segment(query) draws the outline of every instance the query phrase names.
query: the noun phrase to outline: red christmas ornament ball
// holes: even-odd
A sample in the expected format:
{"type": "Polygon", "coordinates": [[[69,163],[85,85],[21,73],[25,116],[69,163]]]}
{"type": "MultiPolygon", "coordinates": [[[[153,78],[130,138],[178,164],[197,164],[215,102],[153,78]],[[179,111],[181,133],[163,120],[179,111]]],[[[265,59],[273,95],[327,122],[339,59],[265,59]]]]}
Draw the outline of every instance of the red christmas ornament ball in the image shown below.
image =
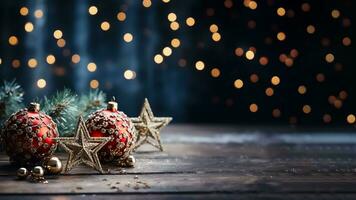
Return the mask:
{"type": "Polygon", "coordinates": [[[11,115],[9,119],[5,122],[4,127],[3,137],[5,144],[6,152],[10,158],[10,161],[22,165],[29,165],[40,164],[47,158],[52,156],[57,147],[57,142],[53,139],[59,136],[55,122],[52,121],[51,117],[40,111],[39,110],[40,105],[36,103],[31,103],[29,107],[21,110],[11,115]]]}
{"type": "Polygon", "coordinates": [[[89,131],[91,137],[110,137],[111,139],[99,152],[99,156],[102,161],[110,162],[116,159],[124,159],[128,157],[131,151],[135,144],[136,138],[133,124],[130,119],[126,114],[122,112],[117,110],[117,102],[110,101],[106,109],[103,109],[96,111],[90,115],[86,122],[86,125],[89,131]]]}

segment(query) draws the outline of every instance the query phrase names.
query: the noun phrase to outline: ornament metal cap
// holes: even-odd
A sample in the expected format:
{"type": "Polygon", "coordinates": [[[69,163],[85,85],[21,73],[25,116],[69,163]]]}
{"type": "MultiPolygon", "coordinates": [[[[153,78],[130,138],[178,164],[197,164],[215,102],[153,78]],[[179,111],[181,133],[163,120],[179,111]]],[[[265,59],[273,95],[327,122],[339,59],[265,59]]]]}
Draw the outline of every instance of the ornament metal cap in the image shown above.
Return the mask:
{"type": "Polygon", "coordinates": [[[115,100],[115,97],[113,97],[112,100],[107,103],[107,110],[116,111],[118,110],[118,104],[115,100]]]}
{"type": "Polygon", "coordinates": [[[39,112],[40,110],[40,104],[39,103],[31,102],[28,107],[28,110],[34,112],[39,112]]]}

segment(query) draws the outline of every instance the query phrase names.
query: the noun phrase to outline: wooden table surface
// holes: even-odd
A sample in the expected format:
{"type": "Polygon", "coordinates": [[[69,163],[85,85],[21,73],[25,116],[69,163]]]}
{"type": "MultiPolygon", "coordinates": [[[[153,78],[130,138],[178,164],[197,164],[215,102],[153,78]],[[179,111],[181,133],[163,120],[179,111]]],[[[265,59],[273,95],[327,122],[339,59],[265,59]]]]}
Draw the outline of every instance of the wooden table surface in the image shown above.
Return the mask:
{"type": "MultiPolygon", "coordinates": [[[[120,169],[114,166],[105,166],[106,169],[110,168],[109,174],[101,175],[84,166],[77,167],[67,175],[62,175],[55,177],[47,177],[49,184],[39,184],[16,180],[15,172],[16,168],[9,165],[8,157],[2,153],[0,157],[0,199],[79,199],[303,199],[356,199],[356,135],[352,131],[320,131],[316,130],[308,131],[295,130],[290,128],[260,128],[213,126],[170,125],[162,133],[165,152],[156,151],[147,145],[134,154],[137,162],[135,168],[120,169]]],[[[67,159],[65,154],[57,153],[63,162],[67,159]]]]}

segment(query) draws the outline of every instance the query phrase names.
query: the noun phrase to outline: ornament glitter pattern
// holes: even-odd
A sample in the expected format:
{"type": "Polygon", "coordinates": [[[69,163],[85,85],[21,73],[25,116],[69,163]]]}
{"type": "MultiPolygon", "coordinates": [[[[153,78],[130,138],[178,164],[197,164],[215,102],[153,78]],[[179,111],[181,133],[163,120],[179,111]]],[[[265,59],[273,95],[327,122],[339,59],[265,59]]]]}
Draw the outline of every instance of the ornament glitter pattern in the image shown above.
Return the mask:
{"type": "Polygon", "coordinates": [[[16,164],[27,165],[41,164],[45,159],[52,156],[57,147],[57,142],[53,139],[59,136],[55,122],[53,122],[52,118],[44,113],[39,111],[39,104],[35,103],[31,103],[29,107],[21,110],[14,114],[5,122],[4,126],[3,137],[6,148],[6,152],[10,158],[10,161],[16,163],[16,164]]]}
{"type": "Polygon", "coordinates": [[[89,131],[91,137],[110,137],[110,141],[99,151],[99,156],[102,161],[109,162],[119,159],[120,160],[125,160],[130,154],[135,144],[136,138],[134,127],[129,117],[128,117],[122,112],[117,110],[117,103],[113,101],[109,101],[106,109],[102,109],[95,112],[91,114],[86,122],[86,125],[89,131]]]}

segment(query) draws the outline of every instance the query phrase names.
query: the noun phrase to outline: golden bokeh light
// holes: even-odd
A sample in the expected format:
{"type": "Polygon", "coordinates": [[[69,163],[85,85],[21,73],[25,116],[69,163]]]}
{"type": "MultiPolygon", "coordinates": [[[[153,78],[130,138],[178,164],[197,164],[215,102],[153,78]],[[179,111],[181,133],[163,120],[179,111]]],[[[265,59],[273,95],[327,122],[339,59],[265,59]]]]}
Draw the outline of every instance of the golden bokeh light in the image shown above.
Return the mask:
{"type": "Polygon", "coordinates": [[[37,87],[42,89],[43,88],[47,87],[46,86],[46,80],[44,79],[38,79],[37,83],[37,87]]]}
{"type": "Polygon", "coordinates": [[[152,4],[151,0],[143,0],[142,3],[142,4],[145,8],[149,8],[152,4]]]}
{"type": "Polygon", "coordinates": [[[271,83],[274,85],[279,85],[280,83],[280,78],[277,76],[273,76],[271,79],[271,83]]]}
{"type": "Polygon", "coordinates": [[[315,27],[312,25],[308,25],[306,31],[307,29],[307,33],[312,34],[316,33],[315,32],[315,27]]]}
{"type": "Polygon", "coordinates": [[[352,124],[356,122],[356,118],[354,114],[349,114],[347,117],[347,122],[350,124],[352,124]]]}
{"type": "Polygon", "coordinates": [[[27,16],[29,12],[28,8],[26,7],[21,7],[20,10],[20,14],[23,16],[27,16]]]}
{"type": "Polygon", "coordinates": [[[27,63],[28,65],[28,67],[32,68],[36,68],[38,64],[37,60],[34,58],[30,58],[32,59],[29,59],[27,63]]]}
{"type": "Polygon", "coordinates": [[[212,26],[211,24],[209,28],[210,32],[215,33],[219,30],[218,26],[216,24],[212,24],[212,26]]]}
{"type": "Polygon", "coordinates": [[[242,88],[244,84],[242,80],[240,79],[236,79],[234,82],[234,87],[238,89],[241,89],[242,88]]]}
{"type": "Polygon", "coordinates": [[[37,18],[38,19],[43,17],[43,11],[41,9],[37,9],[34,13],[35,18],[37,18]]]}
{"type": "Polygon", "coordinates": [[[92,89],[95,89],[99,87],[99,81],[95,79],[91,80],[89,84],[92,89]]]}
{"type": "Polygon", "coordinates": [[[57,39],[61,39],[63,36],[63,34],[61,30],[55,30],[53,34],[54,38],[57,39]]]}
{"type": "Polygon", "coordinates": [[[89,72],[95,72],[97,68],[96,64],[94,62],[90,62],[89,64],[88,62],[87,69],[89,72]]]}
{"type": "Polygon", "coordinates": [[[134,71],[130,70],[125,70],[124,74],[124,78],[128,80],[130,80],[135,79],[136,75],[136,73],[134,71]]]}
{"type": "Polygon", "coordinates": [[[277,39],[280,41],[284,41],[286,38],[286,34],[284,32],[281,32],[277,33],[277,39]]]}
{"type": "Polygon", "coordinates": [[[261,65],[266,66],[267,65],[269,61],[267,57],[266,56],[262,56],[261,58],[260,56],[259,62],[261,65]]]}
{"type": "Polygon", "coordinates": [[[172,53],[172,49],[169,47],[165,47],[164,49],[163,47],[162,54],[165,56],[170,56],[172,53]]]}
{"type": "Polygon", "coordinates": [[[335,58],[333,54],[332,53],[328,53],[325,57],[326,62],[331,63],[333,62],[335,58]]]}
{"type": "Polygon", "coordinates": [[[245,55],[245,56],[248,60],[252,60],[254,58],[255,54],[253,51],[249,50],[248,50],[245,55]]]}
{"type": "Polygon", "coordinates": [[[346,46],[350,46],[351,44],[351,39],[348,37],[344,37],[342,40],[343,45],[346,46]]]}
{"type": "Polygon", "coordinates": [[[158,64],[161,64],[163,61],[163,56],[160,54],[156,54],[154,57],[154,62],[158,64]]]}
{"type": "Polygon", "coordinates": [[[195,24],[195,19],[192,17],[188,17],[186,20],[186,24],[191,27],[192,26],[196,25],[195,24]]]}
{"type": "Polygon", "coordinates": [[[88,9],[89,14],[92,15],[96,15],[98,12],[98,8],[95,6],[90,6],[88,9]]]}
{"type": "Polygon", "coordinates": [[[170,25],[171,30],[174,30],[175,31],[179,29],[179,27],[180,27],[178,22],[174,21],[175,22],[171,22],[170,25]]]}
{"type": "Polygon", "coordinates": [[[169,13],[167,17],[167,19],[171,22],[173,22],[177,20],[177,17],[175,13],[169,13]]]}
{"type": "Polygon", "coordinates": [[[249,108],[250,112],[254,113],[258,111],[258,105],[254,103],[250,104],[249,108]]]}
{"type": "Polygon", "coordinates": [[[204,69],[205,67],[205,63],[202,61],[197,61],[195,64],[195,68],[200,71],[204,69]]]}
{"type": "Polygon", "coordinates": [[[130,33],[125,33],[123,37],[124,41],[128,43],[132,41],[133,39],[133,35],[130,33]]]}
{"type": "Polygon", "coordinates": [[[217,33],[213,33],[212,36],[212,40],[216,42],[220,41],[221,39],[221,35],[220,34],[216,32],[217,33]]]}
{"type": "Polygon", "coordinates": [[[15,36],[10,36],[8,40],[9,44],[13,46],[17,45],[18,43],[19,42],[17,37],[15,36]]]}
{"type": "Polygon", "coordinates": [[[100,26],[103,31],[108,31],[110,28],[110,23],[106,21],[105,21],[101,23],[101,26],[100,26]]]}
{"type": "Polygon", "coordinates": [[[333,19],[334,18],[335,19],[340,17],[340,11],[336,9],[335,9],[331,11],[331,15],[333,19]]]}
{"type": "Polygon", "coordinates": [[[277,9],[277,15],[280,16],[284,16],[286,13],[285,9],[282,7],[281,7],[277,9]]]}
{"type": "Polygon", "coordinates": [[[66,41],[65,40],[61,38],[62,39],[57,40],[57,46],[60,47],[64,47],[66,45],[66,41]]]}
{"type": "Polygon", "coordinates": [[[273,88],[269,87],[267,89],[266,87],[265,94],[268,96],[273,96],[274,95],[274,91],[273,88]]]}
{"type": "Polygon", "coordinates": [[[312,110],[310,105],[304,105],[302,109],[305,114],[307,114],[311,113],[311,109],[312,110]]]}
{"type": "Polygon", "coordinates": [[[302,85],[301,84],[298,88],[298,93],[302,95],[304,95],[307,91],[307,90],[306,86],[302,85]]]}
{"type": "Polygon", "coordinates": [[[257,9],[258,4],[256,4],[258,3],[254,1],[250,1],[248,5],[249,8],[253,10],[257,9]]]}
{"type": "Polygon", "coordinates": [[[167,3],[171,2],[169,1],[171,0],[162,0],[162,2],[167,3]]]}
{"type": "Polygon", "coordinates": [[[20,60],[16,59],[15,58],[12,62],[12,67],[15,68],[19,68],[21,64],[20,60]]]}
{"type": "Polygon", "coordinates": [[[241,56],[244,54],[244,50],[241,48],[236,48],[235,51],[235,55],[240,57],[241,56]]]}
{"type": "Polygon", "coordinates": [[[119,12],[117,15],[117,19],[120,21],[125,21],[126,17],[126,13],[124,12],[119,12]]]}
{"type": "Polygon", "coordinates": [[[257,74],[252,74],[251,73],[250,78],[251,83],[257,83],[259,80],[259,78],[257,74]]]}
{"type": "Polygon", "coordinates": [[[173,38],[171,41],[171,46],[175,48],[178,48],[180,45],[180,40],[177,38],[173,38]]]}
{"type": "Polygon", "coordinates": [[[54,64],[56,60],[55,56],[51,54],[46,57],[46,62],[49,64],[54,64]]]}
{"type": "Polygon", "coordinates": [[[211,76],[215,78],[218,78],[219,77],[221,72],[220,71],[218,68],[213,68],[211,71],[211,76]]]}
{"type": "Polygon", "coordinates": [[[28,32],[32,32],[34,28],[34,26],[31,22],[27,22],[24,26],[25,31],[28,32]]]}
{"type": "Polygon", "coordinates": [[[72,55],[71,60],[74,64],[76,64],[80,62],[80,56],[81,55],[76,54],[72,55]]]}

